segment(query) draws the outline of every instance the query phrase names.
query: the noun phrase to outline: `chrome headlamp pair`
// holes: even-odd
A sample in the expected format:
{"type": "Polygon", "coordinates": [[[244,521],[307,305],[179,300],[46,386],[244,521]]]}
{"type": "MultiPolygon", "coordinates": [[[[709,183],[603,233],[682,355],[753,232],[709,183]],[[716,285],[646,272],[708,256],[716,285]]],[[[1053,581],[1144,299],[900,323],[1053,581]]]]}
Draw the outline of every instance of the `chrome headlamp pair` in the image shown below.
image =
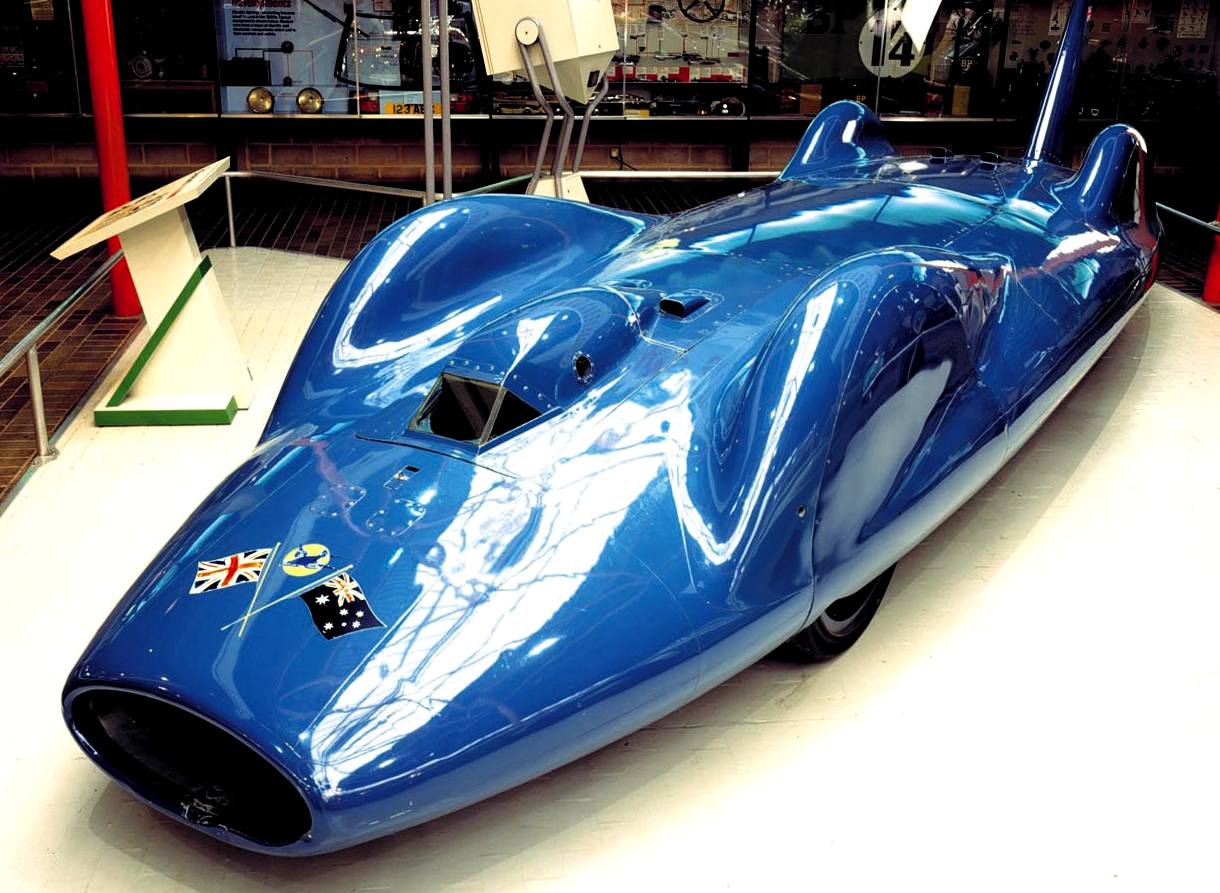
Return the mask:
{"type": "MultiPolygon", "coordinates": [[[[246,103],[249,111],[255,114],[267,114],[274,110],[275,96],[267,86],[256,86],[249,91],[246,98],[246,103]]],[[[304,114],[316,114],[322,111],[324,103],[323,95],[316,89],[312,87],[305,87],[296,95],[296,104],[299,111],[304,114]]]]}

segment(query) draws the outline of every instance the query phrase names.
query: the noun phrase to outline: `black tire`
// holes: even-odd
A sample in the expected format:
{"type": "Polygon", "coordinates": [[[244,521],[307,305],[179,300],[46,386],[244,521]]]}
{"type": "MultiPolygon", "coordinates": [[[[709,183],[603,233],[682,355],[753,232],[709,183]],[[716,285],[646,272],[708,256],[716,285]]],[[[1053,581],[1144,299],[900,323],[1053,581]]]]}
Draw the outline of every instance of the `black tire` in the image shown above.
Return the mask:
{"type": "Polygon", "coordinates": [[[858,640],[875,615],[890,582],[896,565],[894,565],[856,592],[833,603],[808,627],[794,636],[778,648],[774,654],[779,658],[797,662],[810,663],[824,661],[843,653],[858,640]]]}

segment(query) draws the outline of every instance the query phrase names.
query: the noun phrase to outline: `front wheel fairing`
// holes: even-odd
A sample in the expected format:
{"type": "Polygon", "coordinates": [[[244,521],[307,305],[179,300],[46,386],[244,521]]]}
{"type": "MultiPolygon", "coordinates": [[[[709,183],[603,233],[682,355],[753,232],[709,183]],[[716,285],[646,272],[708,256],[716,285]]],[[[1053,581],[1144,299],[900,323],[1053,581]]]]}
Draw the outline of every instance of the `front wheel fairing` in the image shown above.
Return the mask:
{"type": "MultiPolygon", "coordinates": [[[[314,817],[309,837],[275,851],[312,852],[340,847],[443,813],[554,768],[663,714],[689,699],[696,685],[698,648],[688,620],[671,593],[636,558],[613,543],[621,515],[583,516],[577,507],[548,500],[532,485],[462,460],[410,448],[373,443],[340,433],[285,441],[250,460],[203,505],[141,577],[94,640],[69,679],[66,695],[100,685],[152,694],[200,714],[259,750],[299,786],[314,817]],[[191,594],[201,562],[271,549],[258,579],[191,594]],[[310,583],[345,573],[363,597],[348,604],[345,624],[362,611],[362,628],[339,631],[333,603],[316,604],[337,591],[310,583]]],[[[129,785],[166,812],[183,818],[180,802],[165,802],[129,785]]]]}

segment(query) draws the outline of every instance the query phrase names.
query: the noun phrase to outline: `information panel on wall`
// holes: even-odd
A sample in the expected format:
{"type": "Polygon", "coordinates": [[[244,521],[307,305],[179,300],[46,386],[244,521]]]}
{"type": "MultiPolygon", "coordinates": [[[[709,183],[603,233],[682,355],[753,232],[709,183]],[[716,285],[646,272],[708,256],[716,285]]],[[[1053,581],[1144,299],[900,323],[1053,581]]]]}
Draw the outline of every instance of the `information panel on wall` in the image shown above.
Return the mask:
{"type": "MultiPolygon", "coordinates": [[[[416,114],[422,111],[423,55],[427,44],[420,32],[420,4],[414,0],[363,0],[354,4],[337,0],[222,0],[218,7],[218,51],[221,57],[222,107],[223,113],[280,114],[358,113],[363,114],[416,114]]],[[[451,83],[456,93],[454,111],[466,111],[475,100],[464,98],[476,80],[475,54],[466,17],[455,16],[449,29],[451,83]]],[[[435,79],[439,25],[433,22],[431,46],[435,79]]]]}

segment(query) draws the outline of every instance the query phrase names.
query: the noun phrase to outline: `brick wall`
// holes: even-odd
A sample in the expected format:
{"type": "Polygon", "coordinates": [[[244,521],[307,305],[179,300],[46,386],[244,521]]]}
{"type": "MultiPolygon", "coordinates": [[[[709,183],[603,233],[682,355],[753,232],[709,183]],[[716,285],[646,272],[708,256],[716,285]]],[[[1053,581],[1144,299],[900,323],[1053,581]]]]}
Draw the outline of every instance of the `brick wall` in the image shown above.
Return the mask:
{"type": "MultiPolygon", "coordinates": [[[[214,143],[128,142],[128,162],[133,177],[148,180],[173,179],[214,160],[223,152],[232,156],[234,169],[277,172],[358,181],[418,182],[425,175],[423,142],[374,137],[282,141],[244,140],[228,146],[214,143]]],[[[617,148],[629,165],[644,170],[732,170],[729,146],[637,140],[599,140],[591,137],[582,160],[586,169],[617,169],[619,165],[610,152],[617,148]]],[[[96,151],[90,142],[40,142],[0,144],[0,177],[35,178],[96,177],[96,151]]],[[[537,144],[518,142],[497,146],[490,161],[485,147],[471,139],[455,140],[452,153],[455,180],[477,180],[485,175],[484,165],[499,169],[490,171],[493,176],[511,177],[532,171],[537,144]]],[[[438,137],[436,153],[439,174],[440,142],[438,137]]],[[[790,154],[796,140],[787,143],[786,154],[790,154]]]]}
{"type": "MultiPolygon", "coordinates": [[[[424,152],[422,142],[371,137],[286,142],[256,141],[239,143],[232,154],[236,168],[254,171],[272,171],[319,177],[361,181],[419,181],[424,175],[424,152]]],[[[464,142],[453,146],[454,177],[460,180],[475,179],[482,174],[482,161],[479,146],[464,142]]],[[[440,154],[439,138],[435,149],[439,160],[440,154]]]]}
{"type": "MultiPolygon", "coordinates": [[[[91,178],[97,176],[97,159],[95,145],[85,142],[32,142],[26,143],[0,144],[0,177],[38,178],[91,178]]],[[[201,143],[128,143],[128,163],[133,177],[155,180],[175,178],[217,159],[216,145],[201,143]]]]}

